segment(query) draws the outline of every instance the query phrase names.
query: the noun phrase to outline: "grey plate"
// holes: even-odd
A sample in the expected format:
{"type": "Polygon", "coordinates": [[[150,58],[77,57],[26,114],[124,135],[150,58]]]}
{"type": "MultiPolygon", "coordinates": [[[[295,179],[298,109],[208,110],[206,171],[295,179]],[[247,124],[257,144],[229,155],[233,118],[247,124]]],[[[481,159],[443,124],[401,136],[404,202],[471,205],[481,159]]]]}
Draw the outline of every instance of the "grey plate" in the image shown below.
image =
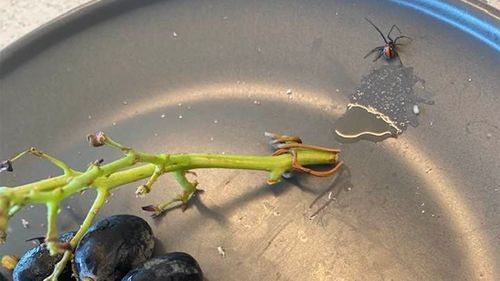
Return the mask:
{"type": "MultiPolygon", "coordinates": [[[[80,169],[101,156],[107,161],[120,156],[110,149],[90,149],[84,135],[101,129],[127,145],[153,152],[216,152],[254,154],[270,154],[263,131],[274,131],[301,136],[308,143],[340,148],[352,176],[344,181],[298,177],[269,188],[265,173],[229,170],[200,170],[197,177],[206,191],[185,214],[176,209],[160,220],[149,219],[160,242],[158,251],[186,251],[197,257],[209,280],[498,280],[500,269],[500,175],[499,52],[479,40],[439,20],[391,2],[359,1],[183,1],[103,1],[73,12],[21,40],[1,54],[0,154],[3,159],[33,144],[80,169]],[[344,112],[352,91],[359,85],[362,76],[382,64],[362,59],[366,52],[381,42],[379,35],[362,19],[368,16],[385,31],[394,23],[415,40],[403,49],[402,60],[426,81],[426,89],[434,94],[435,105],[424,105],[418,118],[421,126],[410,128],[398,138],[376,143],[365,141],[340,145],[333,132],[335,120],[344,112]],[[311,220],[310,215],[328,201],[330,191],[337,198],[311,220]],[[227,256],[221,257],[216,248],[223,246],[227,256]]],[[[133,197],[135,184],[117,191],[99,216],[130,212],[148,218],[139,208],[175,196],[180,191],[168,175],[164,176],[145,200],[133,197]]],[[[11,222],[10,238],[0,252],[20,254],[31,245],[23,240],[44,234],[44,206],[35,206],[18,214],[11,222]],[[29,229],[22,228],[21,219],[29,221],[29,229]]],[[[15,176],[1,175],[2,185],[22,184],[59,172],[36,159],[19,162],[15,176]]],[[[60,230],[76,229],[88,209],[92,192],[70,198],[60,216],[60,230]]]]}

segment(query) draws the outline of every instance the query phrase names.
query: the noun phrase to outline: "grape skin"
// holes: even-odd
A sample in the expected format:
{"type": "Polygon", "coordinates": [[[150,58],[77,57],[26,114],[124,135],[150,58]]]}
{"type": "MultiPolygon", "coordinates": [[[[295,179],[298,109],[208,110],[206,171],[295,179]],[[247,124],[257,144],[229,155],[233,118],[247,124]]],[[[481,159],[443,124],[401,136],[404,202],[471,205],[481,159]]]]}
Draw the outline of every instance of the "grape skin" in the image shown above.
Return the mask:
{"type": "Polygon", "coordinates": [[[75,256],[74,260],[77,273],[81,280],[108,281],[112,281],[119,280],[131,270],[151,258],[154,245],[154,239],[151,228],[143,219],[136,216],[128,215],[115,215],[104,219],[93,224],[82,238],[75,251],[75,256]]]}

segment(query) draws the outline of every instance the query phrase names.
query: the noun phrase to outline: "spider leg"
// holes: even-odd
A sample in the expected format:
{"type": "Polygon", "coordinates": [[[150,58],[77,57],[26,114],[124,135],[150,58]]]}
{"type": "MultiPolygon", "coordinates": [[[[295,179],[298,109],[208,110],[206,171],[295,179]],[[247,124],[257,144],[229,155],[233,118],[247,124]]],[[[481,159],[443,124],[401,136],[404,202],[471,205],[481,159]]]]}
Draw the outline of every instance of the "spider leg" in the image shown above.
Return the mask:
{"type": "Polygon", "coordinates": [[[369,52],[363,57],[366,58],[373,53],[377,51],[381,52],[379,51],[383,50],[384,46],[378,46],[380,47],[376,47],[369,52]]]}
{"type": "Polygon", "coordinates": [[[377,55],[373,61],[373,62],[377,61],[382,55],[383,53],[381,50],[377,55]]]}
{"type": "Polygon", "coordinates": [[[414,40],[412,38],[407,36],[402,35],[397,37],[392,41],[396,44],[397,40],[405,38],[406,39],[410,40],[410,42],[414,40]]]}
{"type": "Polygon", "coordinates": [[[397,51],[394,51],[395,57],[397,57],[401,67],[402,65],[403,67],[403,64],[399,54],[397,51]]]}
{"type": "Polygon", "coordinates": [[[401,35],[401,32],[399,28],[399,27],[394,24],[394,26],[393,24],[387,36],[388,39],[392,41],[391,37],[390,36],[390,35],[394,28],[396,28],[401,35]]]}
{"type": "Polygon", "coordinates": [[[388,43],[387,40],[383,34],[377,26],[367,18],[364,19],[367,20],[379,33],[383,39],[386,44],[388,43]]]}

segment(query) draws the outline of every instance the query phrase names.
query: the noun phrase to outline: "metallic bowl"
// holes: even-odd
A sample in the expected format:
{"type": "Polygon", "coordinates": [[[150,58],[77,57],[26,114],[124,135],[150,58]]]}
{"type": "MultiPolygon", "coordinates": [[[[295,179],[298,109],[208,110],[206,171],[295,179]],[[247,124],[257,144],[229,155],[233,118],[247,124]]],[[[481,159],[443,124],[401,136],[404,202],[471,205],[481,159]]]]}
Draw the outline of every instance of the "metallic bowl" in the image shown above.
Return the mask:
{"type": "MultiPolygon", "coordinates": [[[[197,258],[208,280],[500,280],[500,94],[500,45],[498,12],[473,2],[393,1],[315,1],[291,0],[257,1],[125,1],[98,1],[73,11],[40,28],[0,52],[0,154],[3,159],[27,147],[36,146],[81,170],[97,158],[111,160],[121,156],[116,150],[88,148],[85,136],[100,129],[127,145],[150,152],[204,152],[254,154],[270,154],[264,131],[272,131],[301,136],[307,143],[340,148],[347,168],[341,176],[323,179],[299,176],[268,187],[265,173],[236,170],[200,170],[197,177],[205,191],[184,214],[176,208],[160,219],[149,219],[158,240],[157,252],[185,251],[197,258]],[[397,137],[377,142],[367,141],[341,142],[335,133],[335,122],[343,115],[355,89],[363,85],[363,78],[387,64],[362,57],[383,40],[363,18],[366,16],[386,32],[393,23],[414,40],[399,50],[403,63],[425,82],[414,86],[429,93],[434,105],[419,105],[418,126],[410,127],[397,137]],[[222,247],[226,255],[222,257],[217,248],[222,247]]],[[[127,213],[148,217],[139,207],[163,201],[180,192],[172,178],[165,174],[145,199],[134,198],[135,184],[116,191],[99,216],[127,213]]],[[[10,239],[0,249],[0,254],[21,254],[32,245],[23,241],[44,234],[45,206],[27,207],[11,220],[10,239]],[[25,230],[21,220],[30,222],[25,230]]],[[[14,175],[0,175],[1,185],[18,185],[59,173],[44,162],[24,159],[17,166],[14,175]]],[[[86,213],[94,195],[91,191],[68,198],[59,217],[61,231],[76,229],[86,213]]]]}

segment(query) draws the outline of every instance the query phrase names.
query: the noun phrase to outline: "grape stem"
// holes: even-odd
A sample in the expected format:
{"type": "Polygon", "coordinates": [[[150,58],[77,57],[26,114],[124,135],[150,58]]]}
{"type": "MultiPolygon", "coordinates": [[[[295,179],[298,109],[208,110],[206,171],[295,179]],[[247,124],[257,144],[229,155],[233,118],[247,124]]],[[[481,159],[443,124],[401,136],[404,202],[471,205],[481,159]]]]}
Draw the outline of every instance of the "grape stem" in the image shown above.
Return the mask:
{"type": "Polygon", "coordinates": [[[90,164],[86,171],[74,170],[63,162],[33,147],[5,161],[9,166],[5,171],[12,171],[12,163],[23,156],[31,154],[46,160],[62,169],[62,175],[14,187],[0,187],[0,242],[4,242],[9,219],[25,206],[34,203],[47,205],[47,232],[45,238],[45,245],[52,255],[63,252],[63,257],[56,266],[53,272],[45,281],[55,281],[62,272],[67,262],[71,260],[73,250],[86,232],[113,189],[134,182],[149,178],[146,182],[137,188],[136,195],[142,197],[151,191],[153,185],[161,175],[171,172],[183,190],[181,194],[170,200],[158,204],[142,207],[146,211],[153,212],[153,217],[164,213],[170,205],[177,202],[182,204],[183,210],[187,208],[188,201],[197,190],[198,181],[188,181],[186,174],[195,174],[190,170],[204,168],[218,168],[269,171],[268,184],[277,183],[285,172],[295,171],[315,176],[329,176],[337,172],[342,163],[338,158],[339,150],[304,144],[298,137],[266,133],[271,139],[270,143],[277,151],[271,156],[207,154],[153,154],[140,152],[116,142],[102,132],[96,134],[88,136],[89,143],[95,147],[106,145],[121,150],[125,156],[112,162],[102,165],[102,159],[90,164]],[[57,217],[61,200],[89,188],[97,189],[97,195],[84,221],[75,235],[69,242],[63,243],[57,240],[57,217]],[[332,165],[330,170],[322,171],[313,170],[304,166],[321,165],[332,165]]]}

